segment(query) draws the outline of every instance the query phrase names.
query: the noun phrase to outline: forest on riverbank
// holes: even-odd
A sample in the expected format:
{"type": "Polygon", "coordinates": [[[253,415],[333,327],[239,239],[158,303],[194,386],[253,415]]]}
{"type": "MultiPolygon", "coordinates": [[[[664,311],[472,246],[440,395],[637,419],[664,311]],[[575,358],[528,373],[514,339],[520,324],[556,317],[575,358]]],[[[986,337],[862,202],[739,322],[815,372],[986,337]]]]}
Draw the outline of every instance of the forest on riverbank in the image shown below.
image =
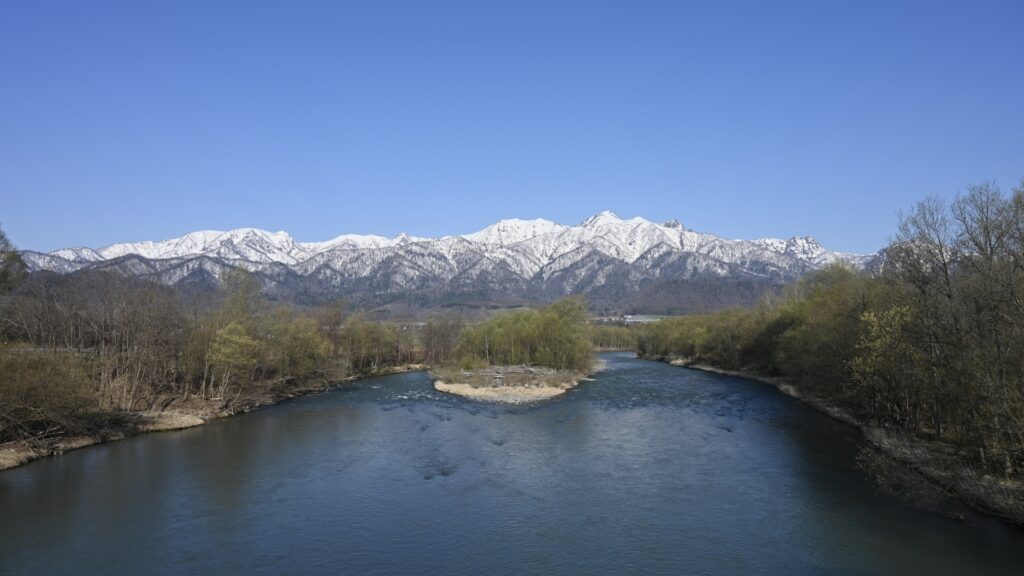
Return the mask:
{"type": "Polygon", "coordinates": [[[992,475],[1011,481],[1024,480],[1024,183],[1007,196],[991,183],[974,186],[949,204],[933,197],[923,201],[901,217],[897,235],[885,251],[881,270],[872,276],[838,265],[808,276],[778,296],[768,296],[754,309],[733,309],[714,314],[666,319],[641,328],[637,341],[638,352],[644,356],[683,360],[729,369],[783,377],[804,391],[840,407],[867,423],[952,445],[959,464],[981,476],[992,475]]]}
{"type": "Polygon", "coordinates": [[[9,240],[0,235],[0,375],[0,443],[13,440],[40,442],[71,435],[124,435],[137,429],[140,413],[174,411],[207,417],[240,411],[363,374],[376,374],[414,363],[445,361],[453,352],[463,322],[457,318],[438,318],[416,323],[382,322],[348,311],[343,303],[307,309],[273,304],[261,295],[257,281],[241,269],[227,274],[217,294],[190,294],[154,283],[109,272],[94,271],[64,275],[48,273],[27,274],[9,240]]]}

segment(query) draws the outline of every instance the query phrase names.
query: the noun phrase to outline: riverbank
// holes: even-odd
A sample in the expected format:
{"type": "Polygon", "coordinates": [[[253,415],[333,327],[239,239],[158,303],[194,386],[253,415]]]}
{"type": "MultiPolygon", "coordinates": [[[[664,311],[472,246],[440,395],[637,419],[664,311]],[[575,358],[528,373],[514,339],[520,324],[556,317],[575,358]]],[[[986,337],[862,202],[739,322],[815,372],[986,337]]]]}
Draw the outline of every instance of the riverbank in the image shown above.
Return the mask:
{"type": "Polygon", "coordinates": [[[895,484],[894,491],[902,493],[919,504],[956,517],[961,515],[946,504],[940,504],[937,500],[952,498],[969,507],[1024,527],[1024,483],[978,474],[957,461],[955,448],[944,442],[888,429],[864,422],[843,408],[816,396],[806,393],[785,379],[741,371],[727,370],[678,358],[640,358],[664,362],[677,366],[718,374],[743,378],[771,385],[784,394],[800,400],[835,419],[855,427],[860,431],[872,450],[891,462],[872,457],[868,458],[868,468],[879,476],[882,484],[888,486],[895,484]],[[931,484],[925,487],[912,485],[916,478],[931,484]],[[892,462],[905,470],[891,470],[892,462]]]}
{"type": "Polygon", "coordinates": [[[312,378],[301,380],[268,381],[259,383],[245,396],[223,399],[219,398],[203,400],[194,398],[159,411],[151,410],[118,414],[122,425],[95,435],[62,436],[32,441],[19,440],[0,444],[0,471],[16,467],[40,459],[103,443],[120,440],[147,433],[177,430],[202,425],[212,420],[250,412],[294,398],[330,390],[367,377],[426,370],[429,366],[422,364],[411,364],[384,369],[372,374],[361,374],[334,379],[312,378]]]}
{"type": "Polygon", "coordinates": [[[574,386],[525,386],[479,387],[468,384],[456,383],[448,383],[439,380],[434,383],[435,389],[442,392],[453,394],[480,401],[496,402],[518,404],[548,399],[563,394],[574,386]]]}
{"type": "Polygon", "coordinates": [[[479,401],[519,404],[549,399],[563,394],[583,381],[589,380],[588,376],[601,368],[603,364],[597,363],[589,373],[530,366],[490,366],[486,368],[475,370],[441,369],[431,374],[435,389],[442,392],[461,396],[479,401]]]}

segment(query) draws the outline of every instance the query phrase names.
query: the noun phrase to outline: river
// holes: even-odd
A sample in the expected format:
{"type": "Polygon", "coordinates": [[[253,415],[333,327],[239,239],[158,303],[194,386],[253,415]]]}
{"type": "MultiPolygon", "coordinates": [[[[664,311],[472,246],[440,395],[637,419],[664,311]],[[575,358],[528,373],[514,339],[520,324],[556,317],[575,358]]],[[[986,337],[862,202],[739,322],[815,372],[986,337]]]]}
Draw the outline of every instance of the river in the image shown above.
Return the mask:
{"type": "Polygon", "coordinates": [[[562,397],[533,406],[503,407],[436,393],[424,372],[379,377],[192,429],[143,436],[77,451],[0,473],[0,573],[9,574],[714,574],[1024,574],[1024,531],[985,519],[960,522],[915,508],[879,490],[857,466],[858,433],[764,384],[636,359],[626,354],[606,354],[607,369],[562,397]]]}

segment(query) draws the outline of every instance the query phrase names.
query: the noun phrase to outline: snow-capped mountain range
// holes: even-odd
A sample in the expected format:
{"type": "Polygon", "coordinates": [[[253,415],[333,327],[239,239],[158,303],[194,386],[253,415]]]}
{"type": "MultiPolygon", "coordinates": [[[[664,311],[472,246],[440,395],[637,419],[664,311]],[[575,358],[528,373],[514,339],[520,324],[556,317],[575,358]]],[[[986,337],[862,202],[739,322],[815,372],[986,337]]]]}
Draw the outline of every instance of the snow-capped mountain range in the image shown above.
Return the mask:
{"type": "MultiPolygon", "coordinates": [[[[423,239],[402,234],[393,238],[374,235],[344,235],[322,242],[298,242],[287,233],[247,228],[226,231],[200,231],[169,240],[116,244],[101,248],[66,248],[46,254],[28,251],[23,254],[31,269],[68,273],[83,269],[110,269],[171,284],[192,283],[214,284],[226,268],[243,267],[261,276],[268,292],[310,298],[340,296],[377,302],[411,298],[423,305],[455,302],[461,298],[483,301],[537,301],[580,292],[608,308],[662,308],[636,304],[653,296],[677,294],[683,299],[722,286],[727,294],[741,288],[747,298],[719,298],[721,306],[741,302],[767,286],[779,285],[835,262],[845,262],[860,269],[874,257],[828,251],[812,238],[733,240],[685,229],[677,220],[658,224],[638,217],[625,220],[606,210],[572,227],[541,219],[507,219],[470,234],[423,239]]],[[[695,309],[717,308],[716,302],[695,309]]]]}

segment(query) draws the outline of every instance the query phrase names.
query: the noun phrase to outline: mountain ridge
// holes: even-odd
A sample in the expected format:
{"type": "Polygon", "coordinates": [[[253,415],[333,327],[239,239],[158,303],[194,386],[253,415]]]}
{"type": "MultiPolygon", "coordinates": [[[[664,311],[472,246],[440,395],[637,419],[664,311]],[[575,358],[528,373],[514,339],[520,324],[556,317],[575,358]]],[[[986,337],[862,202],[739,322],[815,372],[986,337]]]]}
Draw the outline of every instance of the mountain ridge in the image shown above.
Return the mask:
{"type": "Polygon", "coordinates": [[[269,293],[305,293],[314,300],[338,295],[368,302],[419,299],[427,305],[471,295],[482,299],[544,301],[572,293],[595,294],[608,305],[637,306],[636,297],[661,284],[665,294],[681,291],[686,285],[747,283],[765,288],[775,287],[833,263],[841,262],[863,269],[877,255],[858,255],[827,250],[810,236],[734,240],[690,230],[674,219],[659,225],[640,217],[625,219],[605,210],[571,227],[545,219],[504,219],[473,233],[426,238],[400,234],[392,238],[376,235],[344,234],[323,242],[297,242],[288,232],[243,228],[226,231],[204,230],[161,241],[117,243],[96,249],[86,247],[66,248],[47,253],[23,251],[30,269],[69,273],[84,269],[115,270],[172,285],[187,281],[215,285],[226,268],[243,267],[259,275],[269,293]]]}

